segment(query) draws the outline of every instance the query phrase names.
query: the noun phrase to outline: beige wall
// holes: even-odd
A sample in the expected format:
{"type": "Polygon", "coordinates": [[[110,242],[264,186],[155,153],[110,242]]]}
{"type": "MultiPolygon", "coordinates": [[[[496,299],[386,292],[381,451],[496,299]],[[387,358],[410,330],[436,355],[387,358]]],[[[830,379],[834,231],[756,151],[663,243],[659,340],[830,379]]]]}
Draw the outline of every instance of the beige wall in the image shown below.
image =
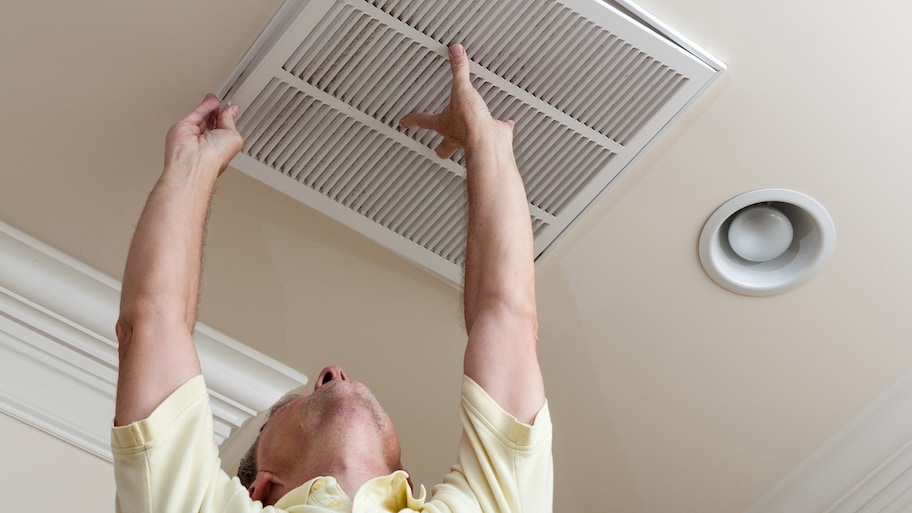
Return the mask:
{"type": "Polygon", "coordinates": [[[6,415],[0,414],[0,451],[3,463],[0,467],[0,494],[3,498],[3,511],[30,511],[39,506],[41,511],[96,512],[114,511],[114,481],[112,467],[110,463],[6,415]]]}

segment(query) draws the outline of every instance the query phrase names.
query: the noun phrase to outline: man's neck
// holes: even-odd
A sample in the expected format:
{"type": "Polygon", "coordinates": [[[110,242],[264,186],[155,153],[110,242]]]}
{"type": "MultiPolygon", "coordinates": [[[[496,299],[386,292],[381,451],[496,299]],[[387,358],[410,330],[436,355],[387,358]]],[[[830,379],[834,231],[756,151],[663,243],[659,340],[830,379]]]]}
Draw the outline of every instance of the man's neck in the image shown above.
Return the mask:
{"type": "Polygon", "coordinates": [[[347,451],[342,454],[336,454],[331,458],[323,458],[319,464],[305,466],[302,470],[299,483],[302,484],[318,476],[332,476],[349,498],[353,498],[362,485],[371,479],[389,474],[393,471],[386,462],[378,461],[377,451],[362,451],[347,451]],[[365,453],[371,456],[364,458],[365,453]]]}
{"type": "Polygon", "coordinates": [[[377,469],[373,471],[369,471],[363,468],[353,468],[344,472],[336,472],[331,474],[336,480],[339,485],[349,498],[354,499],[357,492],[363,484],[374,478],[385,475],[390,473],[388,469],[377,469]]]}

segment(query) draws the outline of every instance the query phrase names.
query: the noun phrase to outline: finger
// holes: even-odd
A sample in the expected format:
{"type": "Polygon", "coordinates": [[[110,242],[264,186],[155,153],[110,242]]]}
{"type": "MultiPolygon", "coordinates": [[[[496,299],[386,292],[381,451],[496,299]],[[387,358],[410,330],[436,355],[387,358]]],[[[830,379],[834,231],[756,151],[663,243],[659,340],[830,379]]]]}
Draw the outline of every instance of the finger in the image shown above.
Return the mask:
{"type": "Polygon", "coordinates": [[[447,159],[453,156],[457,150],[461,147],[461,144],[455,139],[449,137],[445,137],[442,142],[438,145],[436,149],[436,153],[439,157],[443,159],[447,159]]]}
{"type": "Polygon", "coordinates": [[[425,112],[419,113],[411,113],[403,117],[400,121],[399,125],[403,128],[407,128],[418,127],[428,129],[437,130],[439,123],[438,124],[439,115],[425,112]]]}
{"type": "Polygon", "coordinates": [[[209,93],[196,108],[193,109],[182,121],[186,123],[201,127],[205,127],[206,123],[209,119],[211,114],[219,107],[219,99],[214,94],[209,93]]]}
{"type": "Polygon", "coordinates": [[[451,69],[453,75],[454,83],[462,83],[471,86],[470,72],[469,67],[469,61],[464,48],[461,44],[456,43],[449,46],[448,52],[451,69]]]}
{"type": "Polygon", "coordinates": [[[513,131],[515,130],[515,120],[511,119],[504,121],[509,127],[512,132],[513,131]]]}

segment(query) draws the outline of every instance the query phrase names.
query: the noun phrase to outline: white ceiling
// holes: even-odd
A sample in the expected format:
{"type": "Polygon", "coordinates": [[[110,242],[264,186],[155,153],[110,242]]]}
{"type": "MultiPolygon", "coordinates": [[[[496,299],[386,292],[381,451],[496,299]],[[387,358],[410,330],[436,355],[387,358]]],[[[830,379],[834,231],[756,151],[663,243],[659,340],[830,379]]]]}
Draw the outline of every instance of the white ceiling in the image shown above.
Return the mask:
{"type": "MultiPolygon", "coordinates": [[[[863,7],[815,0],[780,6],[769,3],[644,0],[641,5],[728,65],[728,71],[539,267],[540,350],[554,416],[558,511],[581,510],[661,513],[742,511],[912,366],[908,254],[912,254],[907,193],[912,187],[907,154],[912,104],[907,93],[910,3],[874,2],[863,7]],[[704,274],[697,258],[697,240],[704,220],[722,203],[740,193],[763,187],[787,187],[811,195],[828,209],[837,227],[836,251],[818,277],[795,292],[768,298],[744,298],[721,289],[704,274]]],[[[90,2],[7,3],[0,7],[0,111],[3,117],[0,219],[117,278],[139,210],[160,169],[166,128],[225,78],[281,2],[90,2]]],[[[347,229],[234,170],[223,176],[212,216],[201,315],[202,321],[310,375],[332,362],[371,385],[389,409],[403,437],[405,462],[420,483],[434,484],[454,458],[457,384],[462,346],[458,295],[452,288],[347,229]]]]}

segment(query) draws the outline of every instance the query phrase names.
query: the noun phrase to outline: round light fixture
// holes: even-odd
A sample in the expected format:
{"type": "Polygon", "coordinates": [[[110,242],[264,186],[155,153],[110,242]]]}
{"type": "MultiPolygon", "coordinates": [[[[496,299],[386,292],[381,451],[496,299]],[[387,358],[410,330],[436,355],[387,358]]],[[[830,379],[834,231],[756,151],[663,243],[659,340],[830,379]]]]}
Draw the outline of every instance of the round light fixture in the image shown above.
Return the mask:
{"type": "Polygon", "coordinates": [[[701,233],[699,245],[700,259],[708,275],[721,286],[736,293],[753,296],[763,296],[781,293],[795,288],[808,280],[819,271],[831,254],[835,244],[835,229],[828,213],[819,203],[804,194],[784,189],[763,189],[742,194],[725,203],[710,216],[701,233]]]}
{"type": "Polygon", "coordinates": [[[793,236],[793,227],[788,218],[780,211],[770,206],[760,205],[754,205],[741,210],[733,216],[728,232],[728,240],[729,244],[736,254],[742,258],[754,262],[763,262],[771,260],[783,254],[791,244],[793,236]]]}

